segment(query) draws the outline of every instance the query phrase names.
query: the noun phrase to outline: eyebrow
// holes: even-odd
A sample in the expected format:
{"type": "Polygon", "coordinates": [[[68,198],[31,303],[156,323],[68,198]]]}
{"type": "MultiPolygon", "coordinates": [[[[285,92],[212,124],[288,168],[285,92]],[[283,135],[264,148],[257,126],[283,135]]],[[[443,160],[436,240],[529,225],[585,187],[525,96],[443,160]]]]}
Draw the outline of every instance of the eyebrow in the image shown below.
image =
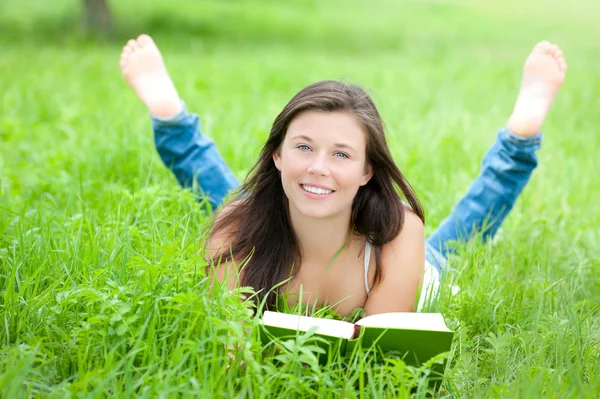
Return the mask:
{"type": "MultiPolygon", "coordinates": [[[[356,151],[353,147],[348,144],[342,143],[334,143],[334,146],[339,148],[348,149],[354,151],[356,151]]],[[[291,139],[297,139],[304,140],[311,143],[314,141],[309,137],[304,135],[297,135],[299,136],[295,136],[291,139]]]]}

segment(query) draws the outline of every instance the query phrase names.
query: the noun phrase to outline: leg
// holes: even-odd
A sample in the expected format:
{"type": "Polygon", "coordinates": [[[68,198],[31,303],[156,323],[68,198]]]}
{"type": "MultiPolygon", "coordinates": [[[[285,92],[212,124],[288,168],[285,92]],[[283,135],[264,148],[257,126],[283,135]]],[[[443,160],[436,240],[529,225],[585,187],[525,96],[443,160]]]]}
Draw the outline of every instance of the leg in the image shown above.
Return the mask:
{"type": "Polygon", "coordinates": [[[200,132],[198,116],[187,112],[183,102],[181,111],[173,118],[165,118],[153,117],[152,122],[156,147],[163,162],[174,174],[182,187],[189,188],[199,191],[200,195],[208,200],[213,210],[221,205],[229,192],[238,188],[239,184],[221,156],[212,140],[200,132]]]}
{"type": "Polygon", "coordinates": [[[536,150],[540,148],[541,140],[541,135],[527,138],[517,136],[505,128],[499,132],[497,140],[485,157],[483,161],[481,172],[465,195],[458,203],[450,214],[427,240],[428,244],[445,257],[450,249],[446,245],[452,241],[466,241],[476,233],[481,232],[484,240],[493,237],[505,218],[513,207],[520,193],[525,186],[537,164],[536,150]]]}
{"type": "Polygon", "coordinates": [[[537,44],[525,62],[522,84],[513,112],[508,122],[508,128],[500,131],[496,142],[484,159],[481,172],[465,195],[454,208],[451,214],[427,240],[427,260],[439,269],[443,266],[444,258],[451,250],[448,245],[452,241],[466,241],[480,231],[484,240],[492,238],[514,205],[520,193],[528,181],[537,163],[535,152],[540,147],[541,141],[540,129],[559,89],[563,83],[566,71],[566,64],[562,53],[558,47],[548,42],[544,41],[537,44]]]}
{"type": "Polygon", "coordinates": [[[156,147],[165,165],[172,170],[182,187],[191,187],[198,190],[203,197],[207,198],[213,209],[221,205],[225,196],[232,190],[237,188],[239,184],[216,149],[214,142],[200,133],[198,116],[188,113],[178,94],[165,66],[161,53],[152,39],[146,35],[141,35],[135,40],[129,40],[120,57],[120,67],[127,82],[148,109],[152,118],[156,147]]]}

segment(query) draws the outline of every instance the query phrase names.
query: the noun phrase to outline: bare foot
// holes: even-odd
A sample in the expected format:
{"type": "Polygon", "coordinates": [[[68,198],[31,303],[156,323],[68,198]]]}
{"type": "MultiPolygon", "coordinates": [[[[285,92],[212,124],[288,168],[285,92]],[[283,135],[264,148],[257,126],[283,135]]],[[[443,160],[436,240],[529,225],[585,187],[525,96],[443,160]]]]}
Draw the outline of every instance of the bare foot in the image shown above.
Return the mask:
{"type": "Polygon", "coordinates": [[[150,36],[142,34],[135,40],[129,40],[122,52],[120,58],[120,65],[124,78],[147,108],[152,116],[166,118],[172,117],[179,113],[182,108],[180,98],[168,73],[161,54],[158,48],[150,36]]]}
{"type": "Polygon", "coordinates": [[[512,114],[508,122],[508,128],[517,135],[528,137],[538,134],[557,93],[563,83],[567,68],[562,52],[559,47],[543,40],[535,46],[525,63],[521,88],[512,114]]]}

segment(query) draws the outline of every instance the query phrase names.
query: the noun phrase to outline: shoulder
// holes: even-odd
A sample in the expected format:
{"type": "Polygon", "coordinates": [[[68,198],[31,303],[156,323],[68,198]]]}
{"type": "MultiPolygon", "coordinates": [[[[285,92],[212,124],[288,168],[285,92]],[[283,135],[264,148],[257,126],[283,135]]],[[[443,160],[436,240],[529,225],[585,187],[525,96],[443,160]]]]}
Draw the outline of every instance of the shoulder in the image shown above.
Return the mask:
{"type": "Polygon", "coordinates": [[[207,257],[213,259],[222,255],[228,250],[239,228],[239,220],[232,219],[234,211],[242,204],[243,200],[237,200],[226,205],[216,213],[214,222],[212,224],[209,237],[206,243],[207,257]]]}
{"type": "Polygon", "coordinates": [[[235,212],[244,201],[241,200],[230,203],[219,210],[215,217],[208,240],[205,243],[204,257],[207,262],[213,276],[220,282],[225,284],[229,289],[233,289],[239,285],[239,276],[233,260],[231,258],[231,245],[237,235],[239,227],[239,221],[235,212]]]}
{"type": "Polygon", "coordinates": [[[413,244],[417,244],[417,247],[424,247],[424,223],[419,217],[408,205],[404,205],[405,215],[404,223],[400,232],[393,240],[383,245],[382,250],[382,256],[387,253],[394,253],[400,249],[406,249],[405,246],[413,244]]]}

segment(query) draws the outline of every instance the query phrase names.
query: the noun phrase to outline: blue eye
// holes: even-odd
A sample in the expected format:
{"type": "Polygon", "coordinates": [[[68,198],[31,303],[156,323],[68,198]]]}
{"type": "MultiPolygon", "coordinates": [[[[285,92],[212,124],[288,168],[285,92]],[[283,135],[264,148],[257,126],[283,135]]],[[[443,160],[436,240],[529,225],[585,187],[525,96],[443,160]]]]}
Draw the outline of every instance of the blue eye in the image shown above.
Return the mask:
{"type": "Polygon", "coordinates": [[[311,150],[309,149],[311,148],[306,145],[300,145],[295,148],[297,148],[301,149],[306,148],[307,150],[311,150]]]}
{"type": "Polygon", "coordinates": [[[336,156],[341,154],[343,156],[340,158],[348,158],[348,155],[342,152],[338,152],[337,151],[336,156]]]}

